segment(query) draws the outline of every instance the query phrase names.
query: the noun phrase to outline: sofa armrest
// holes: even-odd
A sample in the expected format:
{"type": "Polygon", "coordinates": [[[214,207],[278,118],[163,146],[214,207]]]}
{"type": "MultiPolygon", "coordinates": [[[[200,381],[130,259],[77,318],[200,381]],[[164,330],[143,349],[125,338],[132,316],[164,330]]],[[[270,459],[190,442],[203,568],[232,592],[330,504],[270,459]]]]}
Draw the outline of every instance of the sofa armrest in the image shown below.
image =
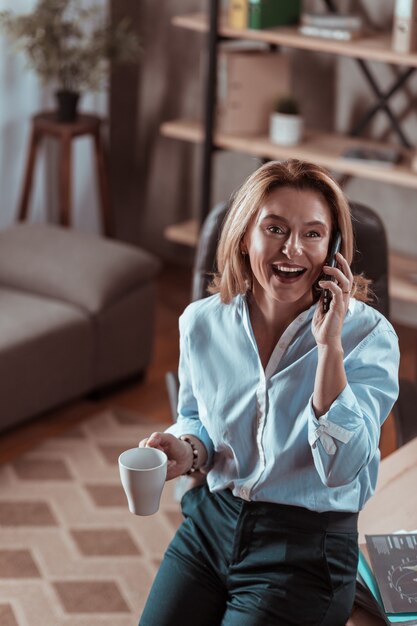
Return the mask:
{"type": "Polygon", "coordinates": [[[45,224],[21,224],[0,232],[0,285],[71,303],[91,314],[96,313],[156,276],[160,268],[160,263],[157,258],[145,251],[124,243],[109,240],[99,236],[45,224]]]}

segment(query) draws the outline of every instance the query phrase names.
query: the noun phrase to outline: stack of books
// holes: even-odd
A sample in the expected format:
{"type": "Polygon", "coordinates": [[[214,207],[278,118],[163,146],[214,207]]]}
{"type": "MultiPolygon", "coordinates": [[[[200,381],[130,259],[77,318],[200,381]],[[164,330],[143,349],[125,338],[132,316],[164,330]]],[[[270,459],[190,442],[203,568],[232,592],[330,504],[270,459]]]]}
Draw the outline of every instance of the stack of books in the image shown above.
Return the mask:
{"type": "Polygon", "coordinates": [[[386,624],[395,624],[399,626],[410,626],[417,625],[417,533],[400,532],[400,533],[381,535],[366,535],[366,545],[360,550],[356,589],[355,604],[383,619],[386,624]]]}
{"type": "Polygon", "coordinates": [[[360,37],[363,33],[363,19],[358,15],[349,14],[323,13],[312,13],[304,12],[301,17],[301,24],[299,28],[299,32],[304,35],[309,36],[335,39],[343,41],[348,41],[360,37]]]}
{"type": "Polygon", "coordinates": [[[369,165],[375,165],[379,166],[390,167],[401,162],[402,158],[402,154],[400,150],[396,148],[369,148],[358,146],[349,148],[343,151],[341,155],[343,158],[369,165]]]}

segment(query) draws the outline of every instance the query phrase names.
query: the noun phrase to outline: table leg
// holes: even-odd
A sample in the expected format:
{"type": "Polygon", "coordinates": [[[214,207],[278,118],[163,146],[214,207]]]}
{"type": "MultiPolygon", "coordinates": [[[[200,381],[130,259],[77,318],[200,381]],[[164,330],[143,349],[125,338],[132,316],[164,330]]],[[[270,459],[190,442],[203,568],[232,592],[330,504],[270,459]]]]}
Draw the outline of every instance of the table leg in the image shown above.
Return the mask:
{"type": "Polygon", "coordinates": [[[104,148],[100,133],[100,129],[99,128],[94,134],[94,140],[96,163],[98,184],[101,204],[102,220],[103,233],[108,237],[112,236],[114,231],[113,224],[113,220],[111,211],[110,194],[108,179],[108,170],[106,165],[106,161],[104,148]]]}
{"type": "Polygon", "coordinates": [[[28,207],[32,186],[36,154],[40,136],[36,129],[32,126],[31,136],[30,140],[25,172],[21,197],[18,212],[18,221],[24,221],[27,217],[28,211],[28,207]]]}
{"type": "Polygon", "coordinates": [[[63,226],[70,226],[71,216],[71,139],[68,135],[62,138],[61,143],[60,170],[60,221],[63,226]]]}

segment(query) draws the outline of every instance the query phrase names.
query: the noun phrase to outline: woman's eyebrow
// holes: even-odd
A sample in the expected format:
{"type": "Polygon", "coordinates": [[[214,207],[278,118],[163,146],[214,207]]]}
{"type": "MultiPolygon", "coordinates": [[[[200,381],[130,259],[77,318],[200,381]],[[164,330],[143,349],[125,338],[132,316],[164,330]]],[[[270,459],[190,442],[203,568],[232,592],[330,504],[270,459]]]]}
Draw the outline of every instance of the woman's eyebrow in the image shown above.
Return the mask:
{"type": "Polygon", "coordinates": [[[268,213],[262,217],[260,221],[263,221],[269,219],[277,219],[285,222],[288,223],[288,220],[282,216],[278,215],[279,214],[268,213]]]}
{"type": "Polygon", "coordinates": [[[313,221],[305,222],[305,225],[312,225],[310,226],[316,225],[320,225],[326,228],[327,228],[327,226],[323,221],[319,220],[311,220],[313,221]]]}
{"type": "MultiPolygon", "coordinates": [[[[288,220],[284,217],[277,214],[271,213],[268,214],[264,215],[261,220],[262,221],[269,219],[277,219],[282,221],[288,224],[288,220]]],[[[304,222],[304,225],[310,226],[319,225],[325,227],[323,228],[327,228],[327,226],[323,221],[319,220],[310,220],[312,221],[304,222]]]]}

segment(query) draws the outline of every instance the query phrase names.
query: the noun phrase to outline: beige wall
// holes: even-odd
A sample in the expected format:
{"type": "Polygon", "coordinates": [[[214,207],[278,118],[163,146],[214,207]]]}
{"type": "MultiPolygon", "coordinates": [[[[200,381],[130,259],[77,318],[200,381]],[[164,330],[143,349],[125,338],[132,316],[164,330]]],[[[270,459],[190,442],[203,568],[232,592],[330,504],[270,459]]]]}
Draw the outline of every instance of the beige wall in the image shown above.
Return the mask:
{"type": "MultiPolygon", "coordinates": [[[[201,101],[201,86],[198,75],[199,53],[204,44],[204,36],[171,26],[170,19],[174,14],[202,10],[208,5],[205,0],[172,0],[164,3],[153,0],[113,0],[113,12],[120,14],[126,11],[133,16],[143,40],[144,54],[139,71],[131,70],[117,73],[114,78],[111,99],[112,124],[111,129],[113,188],[119,237],[137,242],[166,258],[186,261],[192,258],[184,248],[165,241],[161,232],[166,225],[188,217],[197,211],[200,173],[200,149],[183,142],[161,138],[158,125],[164,120],[193,114],[201,101]]],[[[354,60],[300,51],[289,51],[293,66],[294,89],[300,98],[307,125],[346,132],[374,98],[354,60]]],[[[349,179],[344,189],[350,198],[370,204],[381,214],[386,226],[390,245],[393,249],[417,255],[417,246],[414,234],[417,230],[417,195],[415,191],[392,185],[379,184],[361,179],[349,179]]],[[[213,194],[213,201],[226,198],[259,163],[252,157],[230,153],[220,153],[215,156],[213,194]]],[[[361,11],[369,25],[382,29],[391,28],[393,0],[364,1],[340,0],[340,8],[361,11]]],[[[393,108],[399,112],[411,141],[417,141],[417,122],[414,102],[417,90],[417,75],[405,90],[393,99],[393,108]]],[[[379,113],[367,130],[369,136],[396,141],[383,114],[379,113]]],[[[371,67],[383,87],[387,88],[399,69],[373,62],[371,67]]],[[[314,9],[324,5],[319,1],[305,1],[305,7],[314,9]]]]}
{"type": "Polygon", "coordinates": [[[128,241],[136,242],[168,259],[188,260],[192,258],[191,251],[169,243],[163,238],[164,226],[187,218],[196,203],[198,150],[192,145],[162,138],[158,129],[162,121],[190,114],[200,96],[197,59],[202,41],[199,36],[173,27],[170,22],[172,16],[179,13],[194,11],[198,5],[194,0],[176,0],[164,3],[147,0],[112,0],[112,11],[116,17],[127,13],[133,17],[143,44],[143,55],[139,69],[117,70],[114,74],[111,93],[111,163],[113,198],[118,236],[128,241]]]}

